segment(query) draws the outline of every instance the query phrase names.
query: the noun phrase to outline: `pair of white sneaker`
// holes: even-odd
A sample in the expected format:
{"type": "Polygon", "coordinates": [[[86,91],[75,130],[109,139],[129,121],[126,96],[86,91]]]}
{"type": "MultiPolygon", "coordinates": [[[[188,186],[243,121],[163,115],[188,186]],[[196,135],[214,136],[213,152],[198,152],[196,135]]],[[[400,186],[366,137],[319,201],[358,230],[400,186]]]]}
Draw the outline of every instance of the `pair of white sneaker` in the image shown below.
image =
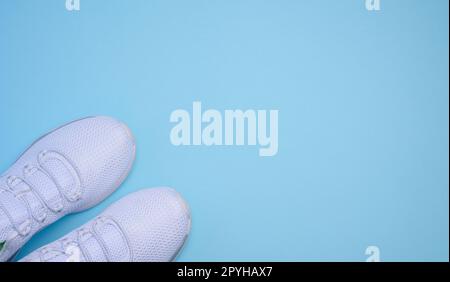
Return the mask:
{"type": "MultiPolygon", "coordinates": [[[[107,117],[89,117],[69,123],[50,132],[34,142],[0,178],[0,261],[9,261],[25,243],[37,232],[65,215],[85,210],[96,205],[118,188],[130,171],[135,157],[135,142],[128,127],[114,119],[107,117]]],[[[141,190],[124,197],[110,206],[98,216],[74,231],[26,256],[20,261],[53,262],[76,261],[171,261],[177,254],[185,242],[190,229],[190,214],[187,204],[176,191],[170,188],[161,187],[141,190]]]]}

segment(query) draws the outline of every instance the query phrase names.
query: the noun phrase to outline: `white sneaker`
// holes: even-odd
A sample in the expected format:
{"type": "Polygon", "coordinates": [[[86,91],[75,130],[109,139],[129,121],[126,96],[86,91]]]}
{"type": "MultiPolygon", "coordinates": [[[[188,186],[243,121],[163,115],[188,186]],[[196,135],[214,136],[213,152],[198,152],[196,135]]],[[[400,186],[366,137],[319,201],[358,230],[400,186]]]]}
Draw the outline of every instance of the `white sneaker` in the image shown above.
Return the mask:
{"type": "Polygon", "coordinates": [[[153,262],[164,262],[173,260],[183,245],[188,235],[190,228],[190,214],[187,204],[176,191],[170,188],[155,188],[141,190],[128,195],[113,204],[97,217],[63,237],[33,252],[21,260],[25,262],[153,262]]]}
{"type": "Polygon", "coordinates": [[[34,142],[0,178],[0,261],[7,261],[38,231],[65,215],[87,209],[97,204],[114,191],[121,183],[130,171],[135,155],[135,143],[129,129],[122,123],[108,117],[88,117],[65,125],[54,130],[34,142]]]}

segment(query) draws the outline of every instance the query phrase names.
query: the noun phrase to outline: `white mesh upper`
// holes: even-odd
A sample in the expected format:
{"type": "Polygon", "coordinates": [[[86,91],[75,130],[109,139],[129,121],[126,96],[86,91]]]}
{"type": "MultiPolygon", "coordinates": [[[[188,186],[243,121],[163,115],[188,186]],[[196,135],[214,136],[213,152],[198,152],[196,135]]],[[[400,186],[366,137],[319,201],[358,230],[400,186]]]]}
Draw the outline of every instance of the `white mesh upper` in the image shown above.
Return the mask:
{"type": "Polygon", "coordinates": [[[176,191],[170,188],[154,188],[152,189],[144,189],[126,196],[108,207],[102,214],[58,240],[51,243],[29,254],[21,261],[66,261],[74,258],[67,250],[67,245],[71,246],[76,245],[80,251],[80,256],[75,261],[106,261],[163,262],[173,260],[185,242],[190,229],[190,214],[187,204],[176,191]]]}
{"type": "Polygon", "coordinates": [[[45,220],[40,222],[30,215],[43,213],[31,208],[31,214],[25,215],[30,218],[30,229],[26,236],[19,235],[16,228],[7,218],[11,213],[13,217],[21,218],[24,214],[21,208],[0,208],[0,242],[5,242],[3,250],[0,250],[0,261],[8,260],[33,234],[66,214],[84,210],[97,204],[115,190],[129,173],[135,156],[135,143],[129,129],[122,123],[112,118],[106,117],[90,117],[69,123],[46,134],[31,145],[20,157],[0,178],[0,206],[3,199],[8,199],[15,205],[45,207],[45,220]],[[60,203],[63,209],[58,212],[60,203]]]}

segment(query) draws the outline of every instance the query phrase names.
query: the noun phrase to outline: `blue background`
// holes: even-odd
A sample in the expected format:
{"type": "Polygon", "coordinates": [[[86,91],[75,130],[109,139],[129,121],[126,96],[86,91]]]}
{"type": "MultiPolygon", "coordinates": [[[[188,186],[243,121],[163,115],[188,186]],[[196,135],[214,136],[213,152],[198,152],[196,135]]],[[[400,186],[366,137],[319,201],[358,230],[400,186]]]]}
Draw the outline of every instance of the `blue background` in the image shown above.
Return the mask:
{"type": "Polygon", "coordinates": [[[134,169],[120,189],[98,206],[88,211],[66,217],[35,236],[24,248],[19,257],[61,236],[90,219],[120,197],[144,187],[171,185],[181,192],[190,204],[193,217],[192,234],[178,260],[184,261],[225,260],[365,261],[366,246],[378,245],[383,261],[449,260],[449,59],[448,0],[381,0],[381,12],[368,12],[362,0],[278,1],[252,0],[154,1],[82,0],[79,13],[65,10],[65,0],[39,1],[0,1],[0,170],[6,170],[30,143],[44,133],[68,121],[90,115],[110,115],[126,122],[134,132],[138,148],[134,169]],[[176,109],[191,110],[193,101],[202,101],[203,109],[279,109],[279,152],[275,157],[260,158],[256,146],[173,146],[169,140],[171,112],[176,109]]]}

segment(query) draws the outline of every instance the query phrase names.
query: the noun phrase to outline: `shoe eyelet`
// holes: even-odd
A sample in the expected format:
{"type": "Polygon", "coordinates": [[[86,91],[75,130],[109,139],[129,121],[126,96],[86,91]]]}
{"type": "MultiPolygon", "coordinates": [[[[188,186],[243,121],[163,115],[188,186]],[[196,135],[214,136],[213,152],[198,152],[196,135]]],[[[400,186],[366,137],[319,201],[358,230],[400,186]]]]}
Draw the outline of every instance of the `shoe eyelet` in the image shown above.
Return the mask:
{"type": "Polygon", "coordinates": [[[69,239],[69,238],[65,238],[61,240],[61,244],[63,248],[64,249],[68,248],[66,247],[70,245],[77,244],[72,240],[69,239]]]}
{"type": "Polygon", "coordinates": [[[107,219],[101,216],[99,216],[97,220],[97,223],[101,224],[105,223],[106,220],[107,219]]]}
{"type": "Polygon", "coordinates": [[[41,151],[38,155],[39,158],[45,157],[48,151],[46,150],[42,150],[44,151],[41,151]]]}
{"type": "Polygon", "coordinates": [[[82,235],[86,235],[88,232],[88,230],[84,228],[82,228],[79,230],[79,234],[82,235]]]}
{"type": "Polygon", "coordinates": [[[78,236],[80,239],[84,239],[85,237],[89,236],[91,232],[86,228],[83,228],[78,231],[78,236]]]}
{"type": "Polygon", "coordinates": [[[11,186],[16,178],[15,176],[11,176],[11,175],[7,177],[7,182],[8,186],[11,186]]]}
{"type": "Polygon", "coordinates": [[[26,164],[23,169],[24,169],[24,174],[28,175],[32,173],[33,172],[33,168],[32,165],[28,164],[26,164]]]}

